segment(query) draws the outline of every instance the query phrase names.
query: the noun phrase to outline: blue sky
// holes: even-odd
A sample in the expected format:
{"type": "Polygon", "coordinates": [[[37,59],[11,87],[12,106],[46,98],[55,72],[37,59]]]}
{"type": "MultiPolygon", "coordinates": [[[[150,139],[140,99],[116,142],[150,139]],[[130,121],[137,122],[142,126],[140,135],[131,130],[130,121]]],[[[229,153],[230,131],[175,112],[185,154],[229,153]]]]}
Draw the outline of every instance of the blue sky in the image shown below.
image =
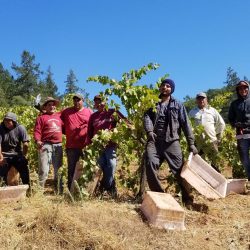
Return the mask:
{"type": "Polygon", "coordinates": [[[0,54],[0,61],[6,69],[11,70],[12,61],[19,65],[22,51],[27,50],[36,56],[36,61],[44,72],[50,65],[61,94],[65,89],[65,81],[70,69],[74,71],[79,81],[78,85],[86,90],[92,98],[101,88],[99,84],[86,82],[87,77],[94,75],[107,75],[113,78],[120,79],[121,75],[131,69],[136,69],[151,62],[155,62],[161,65],[159,69],[151,73],[141,82],[148,84],[156,82],[159,78],[168,72],[177,85],[174,96],[181,100],[187,95],[194,97],[197,92],[204,91],[210,88],[221,88],[226,78],[226,69],[231,66],[238,74],[241,79],[244,75],[250,78],[250,17],[250,0],[244,0],[138,0],[128,0],[124,1],[114,0],[99,1],[95,0],[0,0],[1,5],[0,12],[1,33],[0,54]]]}

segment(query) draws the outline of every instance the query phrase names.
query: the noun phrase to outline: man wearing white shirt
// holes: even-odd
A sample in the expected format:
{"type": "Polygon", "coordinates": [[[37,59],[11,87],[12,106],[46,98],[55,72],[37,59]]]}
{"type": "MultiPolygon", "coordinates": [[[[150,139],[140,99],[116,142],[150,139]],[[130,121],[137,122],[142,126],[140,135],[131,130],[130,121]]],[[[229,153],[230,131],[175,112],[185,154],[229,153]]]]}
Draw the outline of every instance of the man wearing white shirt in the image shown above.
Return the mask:
{"type": "Polygon", "coordinates": [[[225,123],[223,119],[217,110],[208,104],[207,95],[203,92],[196,94],[196,99],[197,107],[193,109],[189,112],[189,116],[194,119],[195,123],[196,126],[201,125],[204,127],[205,132],[210,139],[216,154],[218,151],[218,144],[219,144],[222,137],[223,132],[225,128],[225,123]]]}

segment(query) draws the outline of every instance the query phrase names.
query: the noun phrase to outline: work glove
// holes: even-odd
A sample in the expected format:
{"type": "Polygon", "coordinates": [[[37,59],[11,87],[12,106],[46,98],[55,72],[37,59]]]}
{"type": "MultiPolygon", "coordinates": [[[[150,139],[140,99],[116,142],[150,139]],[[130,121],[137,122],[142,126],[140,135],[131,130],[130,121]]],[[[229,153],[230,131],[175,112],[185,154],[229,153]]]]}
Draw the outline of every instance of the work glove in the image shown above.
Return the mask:
{"type": "Polygon", "coordinates": [[[41,98],[41,94],[38,94],[35,99],[35,105],[36,105],[40,104],[41,98]]]}
{"type": "Polygon", "coordinates": [[[196,145],[190,145],[189,147],[189,151],[193,153],[194,155],[198,154],[198,151],[196,147],[194,146],[196,145]]]}
{"type": "Polygon", "coordinates": [[[154,143],[157,136],[154,132],[148,132],[148,137],[149,141],[154,141],[154,143]]]}

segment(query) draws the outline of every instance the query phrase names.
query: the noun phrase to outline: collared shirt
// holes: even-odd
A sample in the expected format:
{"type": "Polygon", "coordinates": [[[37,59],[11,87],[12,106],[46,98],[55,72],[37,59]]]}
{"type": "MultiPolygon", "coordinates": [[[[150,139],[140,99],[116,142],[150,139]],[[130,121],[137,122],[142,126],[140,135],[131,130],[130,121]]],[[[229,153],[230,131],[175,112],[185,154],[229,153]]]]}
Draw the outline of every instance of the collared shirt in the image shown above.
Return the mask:
{"type": "Polygon", "coordinates": [[[202,125],[204,128],[206,133],[212,141],[216,141],[218,139],[217,134],[221,136],[225,128],[225,123],[223,119],[219,113],[215,108],[208,106],[203,109],[200,109],[197,107],[193,109],[189,112],[189,116],[195,120],[195,124],[198,125],[202,125]]]}

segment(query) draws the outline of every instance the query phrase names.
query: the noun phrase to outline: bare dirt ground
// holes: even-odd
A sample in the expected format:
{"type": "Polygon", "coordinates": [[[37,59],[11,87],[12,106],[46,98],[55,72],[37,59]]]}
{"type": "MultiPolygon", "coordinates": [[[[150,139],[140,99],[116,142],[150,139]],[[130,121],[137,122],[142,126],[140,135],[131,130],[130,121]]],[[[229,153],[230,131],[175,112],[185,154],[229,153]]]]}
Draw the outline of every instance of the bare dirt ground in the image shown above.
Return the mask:
{"type": "Polygon", "coordinates": [[[185,221],[186,231],[168,231],[156,229],[149,226],[140,211],[140,203],[122,195],[118,201],[94,199],[77,203],[67,203],[62,197],[58,196],[44,195],[38,192],[37,194],[18,203],[1,204],[0,228],[1,232],[0,243],[0,249],[245,249],[250,249],[250,195],[246,195],[232,194],[223,199],[210,201],[199,195],[195,195],[195,200],[196,206],[190,209],[184,207],[186,214],[185,221]]]}

